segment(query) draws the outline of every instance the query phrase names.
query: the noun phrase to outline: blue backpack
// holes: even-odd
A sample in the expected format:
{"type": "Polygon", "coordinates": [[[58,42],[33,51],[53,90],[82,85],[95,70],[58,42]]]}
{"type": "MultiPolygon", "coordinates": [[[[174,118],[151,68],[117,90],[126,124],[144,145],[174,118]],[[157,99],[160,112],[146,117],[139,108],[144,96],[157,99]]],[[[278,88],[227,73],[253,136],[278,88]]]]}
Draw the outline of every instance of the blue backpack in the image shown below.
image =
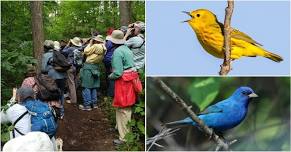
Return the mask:
{"type": "Polygon", "coordinates": [[[31,131],[39,131],[47,133],[50,137],[50,138],[54,136],[56,132],[57,126],[54,115],[53,110],[48,104],[39,100],[31,99],[29,99],[25,101],[24,104],[28,111],[32,116],[31,117],[31,131]]]}

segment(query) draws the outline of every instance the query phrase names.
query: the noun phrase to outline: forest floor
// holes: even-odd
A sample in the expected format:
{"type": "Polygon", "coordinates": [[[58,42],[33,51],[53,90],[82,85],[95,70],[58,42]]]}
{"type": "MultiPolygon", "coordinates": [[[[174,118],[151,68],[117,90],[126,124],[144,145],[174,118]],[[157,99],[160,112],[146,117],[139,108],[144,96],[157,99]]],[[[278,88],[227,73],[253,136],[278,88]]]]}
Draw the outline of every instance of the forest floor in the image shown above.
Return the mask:
{"type": "Polygon", "coordinates": [[[100,150],[105,151],[114,151],[115,149],[113,142],[114,139],[117,138],[117,133],[110,123],[110,120],[106,117],[105,113],[102,109],[102,107],[97,109],[93,109],[92,111],[85,111],[79,110],[76,104],[71,104],[65,103],[65,115],[63,120],[58,120],[58,128],[56,138],[61,138],[63,141],[63,150],[70,151],[96,151],[100,150]]]}

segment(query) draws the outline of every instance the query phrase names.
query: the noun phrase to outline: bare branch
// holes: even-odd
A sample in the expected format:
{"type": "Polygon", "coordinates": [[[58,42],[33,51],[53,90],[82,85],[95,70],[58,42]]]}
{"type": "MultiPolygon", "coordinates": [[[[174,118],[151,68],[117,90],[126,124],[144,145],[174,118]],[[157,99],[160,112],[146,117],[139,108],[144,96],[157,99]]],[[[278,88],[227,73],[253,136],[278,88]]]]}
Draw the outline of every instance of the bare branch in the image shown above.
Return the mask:
{"type": "Polygon", "coordinates": [[[229,145],[221,138],[213,132],[213,130],[206,125],[204,123],[189,107],[183,99],[181,98],[162,81],[161,79],[157,78],[152,78],[159,86],[162,90],[163,90],[172,98],[176,101],[176,103],[180,105],[186,113],[190,116],[192,120],[196,122],[203,131],[211,137],[216,142],[220,150],[220,146],[223,150],[229,150],[229,145]]]}
{"type": "Polygon", "coordinates": [[[176,131],[180,130],[179,128],[173,129],[169,128],[171,129],[168,128],[168,129],[163,128],[158,134],[153,137],[147,138],[146,143],[146,145],[150,145],[148,149],[148,152],[152,147],[153,145],[160,146],[158,147],[163,147],[163,146],[156,143],[157,141],[169,136],[173,135],[176,131]]]}
{"type": "Polygon", "coordinates": [[[224,32],[223,30],[224,36],[224,60],[222,66],[221,64],[221,69],[219,73],[221,75],[227,75],[231,69],[231,64],[230,66],[231,58],[231,25],[230,27],[232,12],[233,14],[234,2],[233,0],[228,0],[228,6],[225,10],[226,14],[225,12],[224,28],[224,32]]]}

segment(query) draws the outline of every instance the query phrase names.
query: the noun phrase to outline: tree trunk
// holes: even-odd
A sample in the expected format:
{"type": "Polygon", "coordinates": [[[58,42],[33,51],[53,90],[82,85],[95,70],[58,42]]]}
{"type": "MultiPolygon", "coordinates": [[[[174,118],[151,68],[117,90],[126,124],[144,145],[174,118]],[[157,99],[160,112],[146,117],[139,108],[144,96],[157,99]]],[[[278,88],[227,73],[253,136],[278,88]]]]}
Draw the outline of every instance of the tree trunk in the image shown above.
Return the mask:
{"type": "Polygon", "coordinates": [[[41,1],[31,1],[30,3],[31,7],[32,23],[32,32],[33,46],[33,50],[34,56],[37,60],[37,72],[39,72],[40,71],[42,54],[43,52],[43,44],[44,38],[43,27],[43,23],[42,12],[43,2],[41,1]]]}
{"type": "Polygon", "coordinates": [[[131,6],[130,8],[131,2],[129,1],[120,1],[119,3],[120,19],[120,25],[122,26],[126,26],[131,23],[131,6]]]}

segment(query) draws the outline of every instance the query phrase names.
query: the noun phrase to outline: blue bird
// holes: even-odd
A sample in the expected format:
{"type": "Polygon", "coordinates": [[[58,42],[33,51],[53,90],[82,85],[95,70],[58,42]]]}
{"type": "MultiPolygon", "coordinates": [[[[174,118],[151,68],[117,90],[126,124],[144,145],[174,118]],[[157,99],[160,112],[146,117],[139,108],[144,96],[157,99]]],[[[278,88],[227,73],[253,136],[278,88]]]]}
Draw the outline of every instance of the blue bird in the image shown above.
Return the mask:
{"type": "MultiPolygon", "coordinates": [[[[230,97],[211,106],[210,106],[198,116],[208,127],[212,128],[215,132],[219,132],[220,133],[224,131],[232,128],[236,126],[241,123],[244,119],[247,113],[248,109],[248,105],[251,98],[258,97],[258,95],[249,87],[239,87],[230,97]]],[[[197,126],[197,124],[189,117],[185,118],[185,119],[168,123],[164,124],[168,127],[174,125],[174,126],[179,125],[190,125],[197,126]]]]}

